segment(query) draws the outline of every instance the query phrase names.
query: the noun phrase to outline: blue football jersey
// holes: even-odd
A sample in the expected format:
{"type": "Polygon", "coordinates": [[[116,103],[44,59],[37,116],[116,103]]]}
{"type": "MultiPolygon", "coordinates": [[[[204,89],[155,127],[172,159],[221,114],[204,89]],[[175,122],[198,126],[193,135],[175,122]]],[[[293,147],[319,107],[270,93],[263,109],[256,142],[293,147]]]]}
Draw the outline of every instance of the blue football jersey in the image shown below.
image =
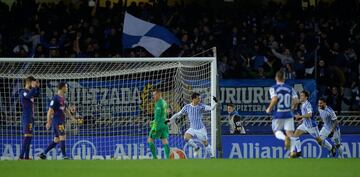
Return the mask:
{"type": "Polygon", "coordinates": [[[22,110],[22,123],[26,123],[33,122],[34,120],[34,98],[39,96],[40,92],[39,88],[33,88],[31,89],[23,89],[20,94],[20,99],[22,110]]]}
{"type": "Polygon", "coordinates": [[[65,106],[65,101],[64,97],[63,97],[59,95],[55,95],[50,103],[50,109],[51,107],[54,111],[53,120],[53,124],[64,124],[65,122],[65,113],[64,113],[66,105],[65,106]]]}
{"type": "Polygon", "coordinates": [[[298,98],[296,91],[290,86],[286,84],[275,84],[277,85],[273,85],[269,90],[271,98],[275,97],[275,95],[278,99],[275,109],[275,111],[273,114],[273,118],[276,119],[284,119],[293,118],[293,113],[291,109],[292,105],[292,99],[298,98]]]}

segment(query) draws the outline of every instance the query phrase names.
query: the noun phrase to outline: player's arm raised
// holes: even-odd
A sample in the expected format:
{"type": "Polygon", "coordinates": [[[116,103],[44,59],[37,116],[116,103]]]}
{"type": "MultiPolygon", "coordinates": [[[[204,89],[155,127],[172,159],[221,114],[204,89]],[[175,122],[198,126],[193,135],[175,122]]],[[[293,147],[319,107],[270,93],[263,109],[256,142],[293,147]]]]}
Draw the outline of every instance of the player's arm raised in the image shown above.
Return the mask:
{"type": "Polygon", "coordinates": [[[39,86],[40,86],[39,81],[32,81],[31,85],[32,89],[30,90],[28,94],[24,95],[25,98],[30,99],[34,97],[38,97],[40,95],[40,91],[39,86]]]}
{"type": "Polygon", "coordinates": [[[213,95],[212,99],[214,102],[215,103],[211,106],[206,105],[205,108],[206,111],[210,111],[215,109],[217,105],[218,101],[216,97],[214,96],[213,95]]]}

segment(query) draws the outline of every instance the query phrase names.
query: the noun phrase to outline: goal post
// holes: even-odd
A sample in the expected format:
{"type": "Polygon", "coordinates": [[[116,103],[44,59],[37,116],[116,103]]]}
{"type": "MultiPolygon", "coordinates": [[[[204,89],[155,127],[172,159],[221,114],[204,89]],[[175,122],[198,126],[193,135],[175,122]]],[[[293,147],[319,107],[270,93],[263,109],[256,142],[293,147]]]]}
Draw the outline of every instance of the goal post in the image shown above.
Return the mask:
{"type": "MultiPolygon", "coordinates": [[[[170,107],[169,111],[170,115],[180,110],[182,106],[190,101],[191,92],[199,92],[205,104],[213,104],[211,97],[216,96],[217,86],[217,71],[216,56],[210,57],[159,58],[0,58],[0,121],[0,154],[0,159],[17,159],[22,140],[21,113],[19,94],[23,86],[22,82],[24,78],[31,75],[40,81],[40,87],[41,93],[39,97],[34,99],[35,109],[35,118],[33,140],[30,154],[34,158],[43,151],[52,140],[52,131],[45,129],[46,114],[50,100],[56,92],[56,85],[60,82],[66,82],[69,86],[69,90],[65,97],[69,105],[74,105],[76,109],[74,116],[84,121],[80,122],[73,122],[68,119],[66,126],[67,142],[66,147],[68,155],[75,159],[139,159],[146,158],[150,155],[146,141],[149,128],[149,122],[152,118],[153,104],[151,97],[151,89],[158,88],[163,91],[163,97],[168,103],[170,107]]],[[[192,158],[192,149],[186,145],[183,139],[183,134],[188,127],[187,118],[179,118],[174,125],[170,125],[170,147],[179,149],[184,151],[188,158],[192,158]]],[[[209,140],[216,154],[216,109],[205,115],[204,122],[207,127],[209,140]]],[[[48,159],[58,159],[61,155],[59,149],[49,152],[48,159]]],[[[164,156],[161,143],[157,142],[158,154],[160,158],[164,156]]],[[[202,155],[206,155],[205,148],[202,155]]]]}

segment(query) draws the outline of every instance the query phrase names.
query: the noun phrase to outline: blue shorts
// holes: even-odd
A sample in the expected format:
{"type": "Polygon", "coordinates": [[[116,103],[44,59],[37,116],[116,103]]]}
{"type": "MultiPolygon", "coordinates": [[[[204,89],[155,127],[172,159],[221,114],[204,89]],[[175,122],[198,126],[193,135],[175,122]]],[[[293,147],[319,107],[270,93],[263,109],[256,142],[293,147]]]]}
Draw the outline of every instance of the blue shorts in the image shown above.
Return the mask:
{"type": "Polygon", "coordinates": [[[64,136],[65,134],[65,125],[63,124],[54,124],[52,128],[53,128],[53,132],[55,137],[64,136]]]}

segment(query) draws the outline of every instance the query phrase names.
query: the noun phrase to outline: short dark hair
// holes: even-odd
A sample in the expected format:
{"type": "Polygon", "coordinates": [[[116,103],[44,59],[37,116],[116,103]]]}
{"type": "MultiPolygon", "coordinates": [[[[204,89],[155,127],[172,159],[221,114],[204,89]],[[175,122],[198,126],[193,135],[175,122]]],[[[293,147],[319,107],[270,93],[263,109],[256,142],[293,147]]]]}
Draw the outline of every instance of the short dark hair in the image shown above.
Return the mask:
{"type": "Polygon", "coordinates": [[[284,81],[285,79],[285,75],[284,71],[280,70],[276,72],[276,78],[281,81],[284,81]]]}
{"type": "Polygon", "coordinates": [[[33,81],[37,81],[36,80],[33,76],[29,76],[24,80],[27,81],[31,81],[29,82],[33,81]]]}
{"type": "Polygon", "coordinates": [[[24,85],[26,85],[26,83],[34,81],[36,81],[36,80],[33,76],[30,76],[26,77],[24,81],[24,85]]]}
{"type": "Polygon", "coordinates": [[[195,92],[193,94],[192,92],[191,98],[192,100],[200,96],[200,94],[195,92]]]}
{"type": "Polygon", "coordinates": [[[310,94],[308,91],[304,90],[300,93],[302,93],[306,96],[305,97],[309,98],[310,94]]]}
{"type": "Polygon", "coordinates": [[[228,103],[227,106],[234,108],[234,104],[232,103],[228,103]]]}
{"type": "Polygon", "coordinates": [[[64,82],[60,82],[57,86],[58,90],[59,90],[66,86],[67,84],[64,82]]]}
{"type": "Polygon", "coordinates": [[[323,97],[322,97],[318,99],[320,100],[318,101],[322,101],[326,103],[326,99],[323,97]]]}

